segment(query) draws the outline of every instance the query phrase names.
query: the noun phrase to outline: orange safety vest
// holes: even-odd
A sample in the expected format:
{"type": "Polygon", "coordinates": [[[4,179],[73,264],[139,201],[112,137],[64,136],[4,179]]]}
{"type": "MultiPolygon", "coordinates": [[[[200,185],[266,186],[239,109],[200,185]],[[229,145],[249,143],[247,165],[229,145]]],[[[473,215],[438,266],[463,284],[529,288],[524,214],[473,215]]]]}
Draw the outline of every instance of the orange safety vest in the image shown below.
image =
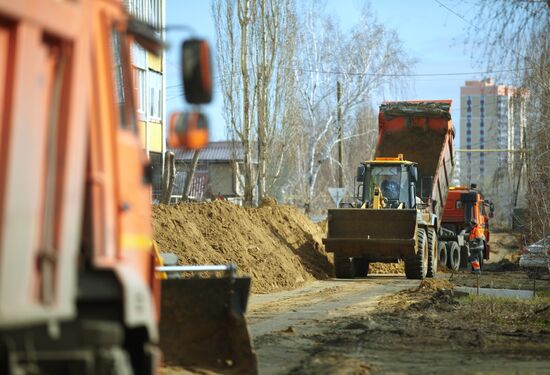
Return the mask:
{"type": "Polygon", "coordinates": [[[477,225],[471,230],[469,237],[469,240],[473,240],[477,238],[482,238],[484,237],[484,233],[481,227],[477,225]]]}

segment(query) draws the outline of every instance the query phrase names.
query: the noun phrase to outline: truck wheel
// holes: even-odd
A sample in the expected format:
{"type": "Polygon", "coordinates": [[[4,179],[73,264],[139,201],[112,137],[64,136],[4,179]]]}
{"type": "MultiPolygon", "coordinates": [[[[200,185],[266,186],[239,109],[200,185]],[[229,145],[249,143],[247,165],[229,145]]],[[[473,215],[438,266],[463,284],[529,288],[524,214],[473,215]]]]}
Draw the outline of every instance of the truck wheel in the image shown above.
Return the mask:
{"type": "Polygon", "coordinates": [[[354,264],[351,258],[335,251],[334,256],[334,263],[335,277],[338,278],[351,279],[355,277],[355,270],[354,264]]]}
{"type": "Polygon", "coordinates": [[[468,260],[470,255],[469,252],[469,247],[467,246],[462,246],[460,249],[460,258],[461,256],[460,263],[460,268],[463,269],[467,269],[469,266],[468,260]]]}
{"type": "Polygon", "coordinates": [[[426,277],[431,278],[435,277],[437,270],[437,258],[438,254],[437,239],[437,235],[435,230],[433,227],[429,227],[427,233],[428,258],[428,264],[426,277]]]}
{"type": "Polygon", "coordinates": [[[416,254],[405,259],[405,273],[407,279],[424,279],[426,276],[428,265],[428,250],[426,234],[425,230],[418,228],[417,231],[417,239],[416,254]]]}
{"type": "Polygon", "coordinates": [[[457,242],[452,241],[447,243],[447,266],[450,270],[457,271],[458,271],[461,266],[461,251],[459,246],[457,242]]]}
{"type": "Polygon", "coordinates": [[[448,260],[447,249],[445,242],[439,242],[438,245],[438,265],[446,269],[448,260]]]}
{"type": "Polygon", "coordinates": [[[355,257],[357,258],[353,258],[353,265],[355,272],[355,276],[360,277],[366,277],[368,276],[369,266],[369,262],[367,262],[365,258],[361,258],[355,257]]]}

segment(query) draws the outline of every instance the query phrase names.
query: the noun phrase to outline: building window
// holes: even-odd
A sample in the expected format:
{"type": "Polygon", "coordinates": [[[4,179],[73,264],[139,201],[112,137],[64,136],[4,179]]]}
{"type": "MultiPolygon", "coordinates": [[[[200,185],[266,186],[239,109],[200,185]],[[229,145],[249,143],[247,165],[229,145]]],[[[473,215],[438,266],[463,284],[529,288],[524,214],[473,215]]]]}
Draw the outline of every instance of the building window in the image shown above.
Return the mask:
{"type": "Polygon", "coordinates": [[[484,131],[482,128],[480,131],[480,135],[484,135],[484,131]]]}
{"type": "Polygon", "coordinates": [[[136,94],[137,104],[137,111],[140,113],[145,113],[146,105],[146,70],[136,67],[134,67],[135,78],[134,76],[136,94]]]}
{"type": "MultiPolygon", "coordinates": [[[[484,141],[484,137],[481,137],[480,140],[481,143],[485,142],[484,141]]],[[[483,146],[483,145],[482,144],[482,146],[483,146]]]]}
{"type": "Polygon", "coordinates": [[[469,136],[467,139],[468,144],[469,143],[471,143],[471,139],[469,136]]]}
{"type": "Polygon", "coordinates": [[[138,19],[147,23],[151,25],[156,28],[158,28],[160,24],[160,13],[161,0],[127,0],[127,4],[129,12],[138,19]]]}
{"type": "Polygon", "coordinates": [[[471,131],[469,128],[466,133],[467,135],[471,135],[471,131]]]}
{"type": "Polygon", "coordinates": [[[162,116],[162,74],[152,70],[149,70],[149,103],[148,113],[149,117],[160,120],[162,116]]]}

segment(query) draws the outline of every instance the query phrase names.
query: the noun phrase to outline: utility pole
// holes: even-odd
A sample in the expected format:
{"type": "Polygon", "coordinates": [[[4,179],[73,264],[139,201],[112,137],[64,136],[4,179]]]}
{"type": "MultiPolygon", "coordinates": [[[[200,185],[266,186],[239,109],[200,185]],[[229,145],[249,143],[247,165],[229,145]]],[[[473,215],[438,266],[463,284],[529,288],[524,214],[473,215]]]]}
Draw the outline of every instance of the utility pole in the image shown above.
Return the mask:
{"type": "Polygon", "coordinates": [[[339,164],[338,185],[339,189],[344,187],[343,174],[343,156],[344,152],[343,141],[343,131],[342,116],[341,99],[342,93],[342,89],[340,81],[337,81],[337,112],[338,134],[338,160],[339,164]]]}

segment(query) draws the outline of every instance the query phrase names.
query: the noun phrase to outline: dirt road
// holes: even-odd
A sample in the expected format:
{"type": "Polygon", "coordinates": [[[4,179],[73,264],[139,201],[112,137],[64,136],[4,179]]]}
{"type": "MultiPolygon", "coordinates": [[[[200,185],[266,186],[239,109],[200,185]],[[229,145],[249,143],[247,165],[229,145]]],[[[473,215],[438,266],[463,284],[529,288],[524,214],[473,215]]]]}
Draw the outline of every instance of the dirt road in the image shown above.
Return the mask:
{"type": "Polygon", "coordinates": [[[381,298],[419,284],[401,277],[379,275],[369,279],[351,280],[317,281],[304,288],[292,291],[252,297],[248,315],[249,324],[259,358],[260,374],[280,374],[289,373],[300,365],[303,360],[308,357],[317,344],[316,338],[322,335],[336,323],[354,314],[366,314],[373,309],[381,298]]]}
{"type": "MultiPolygon", "coordinates": [[[[503,374],[548,374],[550,370],[550,331],[548,326],[546,300],[522,309],[515,305],[510,311],[490,299],[476,299],[474,303],[466,297],[459,299],[448,290],[437,286],[410,291],[419,285],[418,281],[407,280],[402,276],[383,276],[373,275],[366,279],[319,281],[299,290],[252,297],[248,318],[259,360],[260,374],[503,374]],[[491,326],[495,319],[509,319],[508,323],[491,326]],[[535,324],[521,323],[522,319],[528,318],[535,313],[531,319],[535,324]],[[494,310],[494,318],[486,310],[494,310]],[[511,311],[521,315],[514,318],[511,311]]],[[[437,281],[444,286],[447,281],[437,281]]]]}

